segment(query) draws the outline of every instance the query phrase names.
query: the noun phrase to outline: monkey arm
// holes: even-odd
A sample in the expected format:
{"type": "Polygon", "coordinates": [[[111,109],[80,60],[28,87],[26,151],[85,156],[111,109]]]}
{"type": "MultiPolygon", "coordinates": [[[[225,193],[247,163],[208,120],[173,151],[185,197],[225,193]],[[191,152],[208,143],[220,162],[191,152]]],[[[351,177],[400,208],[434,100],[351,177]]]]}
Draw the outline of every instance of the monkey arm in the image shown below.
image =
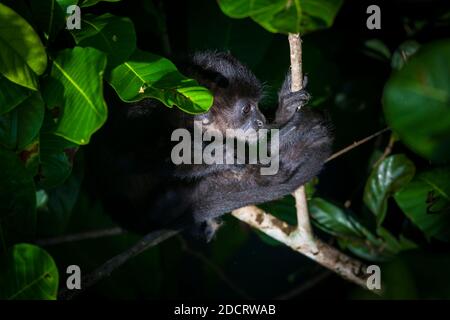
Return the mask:
{"type": "Polygon", "coordinates": [[[261,175],[261,165],[245,165],[226,172],[218,172],[199,181],[190,199],[194,220],[199,222],[220,216],[222,214],[247,205],[261,203],[277,199],[292,192],[318,174],[331,151],[331,145],[332,141],[329,128],[323,116],[307,108],[305,108],[295,114],[280,130],[279,169],[275,175],[261,175]]]}
{"type": "Polygon", "coordinates": [[[274,127],[279,127],[285,124],[292,118],[296,111],[308,103],[310,97],[309,93],[305,89],[309,79],[305,76],[303,81],[304,85],[302,90],[294,92],[291,92],[291,77],[290,73],[288,73],[278,94],[278,108],[276,112],[274,123],[271,125],[274,127]]]}

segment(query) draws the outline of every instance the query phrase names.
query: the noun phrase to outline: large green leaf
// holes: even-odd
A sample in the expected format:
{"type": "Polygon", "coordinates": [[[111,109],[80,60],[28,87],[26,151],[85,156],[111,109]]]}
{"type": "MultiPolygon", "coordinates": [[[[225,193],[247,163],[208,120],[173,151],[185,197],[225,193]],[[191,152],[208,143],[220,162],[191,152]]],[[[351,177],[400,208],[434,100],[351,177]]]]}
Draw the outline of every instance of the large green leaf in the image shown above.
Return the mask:
{"type": "Polygon", "coordinates": [[[146,98],[153,98],[157,99],[169,107],[175,105],[184,111],[193,114],[202,113],[208,110],[211,106],[213,101],[213,97],[207,89],[199,85],[195,80],[184,77],[170,61],[162,57],[137,50],[130,58],[130,60],[118,66],[112,70],[109,81],[122,100],[129,102],[136,101],[146,98]]]}
{"type": "Polygon", "coordinates": [[[55,300],[57,295],[59,276],[56,265],[51,256],[44,250],[34,245],[22,243],[13,246],[7,258],[6,264],[2,269],[0,275],[0,298],[11,300],[40,300],[44,299],[51,300],[55,300]]]}
{"type": "Polygon", "coordinates": [[[323,0],[319,1],[315,0],[219,0],[218,2],[223,12],[233,18],[241,18],[250,17],[270,32],[291,33],[304,33],[331,26],[334,20],[336,14],[342,4],[342,0],[323,0]]]}
{"type": "Polygon", "coordinates": [[[8,7],[0,3],[0,73],[13,82],[36,91],[38,86],[36,75],[40,75],[45,71],[47,63],[47,55],[39,37],[25,19],[8,7]]]}
{"type": "Polygon", "coordinates": [[[51,101],[50,108],[58,107],[62,107],[62,111],[59,117],[55,133],[69,140],[78,144],[85,144],[89,143],[91,135],[103,125],[107,117],[107,109],[106,104],[103,98],[103,74],[106,64],[106,58],[103,53],[93,48],[86,48],[77,47],[61,51],[53,61],[51,76],[46,89],[49,92],[63,92],[59,97],[59,101],[51,101]]]}
{"type": "Polygon", "coordinates": [[[136,48],[136,37],[134,27],[132,22],[129,18],[119,17],[109,14],[105,14],[98,17],[89,14],[85,14],[82,19],[81,29],[71,31],[78,46],[83,47],[92,47],[100,50],[106,53],[108,57],[108,67],[114,67],[123,62],[133,53],[136,48]]]}
{"type": "Polygon", "coordinates": [[[407,185],[401,190],[395,194],[395,200],[408,218],[420,229],[424,232],[427,237],[435,237],[446,241],[450,241],[450,167],[443,167],[430,170],[419,174],[407,185]]]}
{"type": "Polygon", "coordinates": [[[45,106],[40,94],[35,93],[10,112],[0,116],[0,144],[9,149],[16,150],[21,150],[25,147],[36,137],[43,122],[45,106]]]}
{"type": "Polygon", "coordinates": [[[32,91],[25,88],[14,83],[10,81],[6,78],[0,74],[0,115],[1,115],[13,109],[26,99],[32,91]]]}
{"type": "Polygon", "coordinates": [[[12,243],[33,235],[35,231],[36,221],[35,209],[36,203],[35,189],[32,177],[28,173],[16,154],[14,152],[5,150],[0,147],[0,238],[4,240],[0,242],[1,246],[12,243]]]}
{"type": "Polygon", "coordinates": [[[427,159],[434,160],[450,160],[450,40],[445,40],[422,46],[419,50],[403,68],[393,74],[385,86],[383,98],[384,112],[389,125],[398,133],[401,140],[411,149],[427,159]]]}
{"type": "Polygon", "coordinates": [[[363,198],[364,202],[376,217],[377,225],[381,225],[385,217],[387,210],[387,202],[388,198],[405,185],[414,177],[415,171],[414,163],[404,155],[400,154],[391,156],[385,159],[375,168],[373,170],[366,183],[363,198]]]}

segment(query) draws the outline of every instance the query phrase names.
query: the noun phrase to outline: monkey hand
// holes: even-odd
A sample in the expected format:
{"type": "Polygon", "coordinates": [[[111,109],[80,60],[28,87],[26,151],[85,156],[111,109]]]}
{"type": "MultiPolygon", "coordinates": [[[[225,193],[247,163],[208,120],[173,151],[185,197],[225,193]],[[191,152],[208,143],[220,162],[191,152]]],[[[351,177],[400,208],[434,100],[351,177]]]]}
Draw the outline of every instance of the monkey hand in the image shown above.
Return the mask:
{"type": "Polygon", "coordinates": [[[278,108],[276,112],[276,117],[275,122],[279,125],[283,125],[292,118],[296,111],[300,110],[303,106],[307,104],[311,96],[305,89],[307,84],[308,80],[307,76],[304,76],[303,84],[303,88],[300,90],[295,92],[291,92],[291,76],[292,75],[288,74],[285,80],[279,93],[279,104],[278,108]]]}

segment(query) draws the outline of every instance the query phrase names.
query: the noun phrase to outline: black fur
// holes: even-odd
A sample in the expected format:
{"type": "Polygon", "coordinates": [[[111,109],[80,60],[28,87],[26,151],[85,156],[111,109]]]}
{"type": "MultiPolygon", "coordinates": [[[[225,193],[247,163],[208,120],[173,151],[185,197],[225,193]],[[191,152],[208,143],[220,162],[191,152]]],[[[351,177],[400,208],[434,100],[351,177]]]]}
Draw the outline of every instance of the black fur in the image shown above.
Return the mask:
{"type": "Polygon", "coordinates": [[[251,71],[228,53],[205,52],[194,55],[191,63],[182,71],[211,90],[214,95],[214,104],[207,114],[193,116],[182,112],[175,108],[169,109],[150,99],[128,105],[120,101],[112,91],[106,93],[110,116],[107,124],[95,138],[89,149],[89,160],[93,169],[88,175],[95,180],[95,191],[102,199],[108,212],[123,226],[134,231],[145,232],[161,228],[178,228],[193,224],[199,226],[196,230],[203,230],[210,238],[218,225],[216,219],[226,213],[243,206],[270,201],[288,194],[318,174],[331,149],[331,139],[326,121],[320,114],[306,107],[296,111],[308,101],[309,96],[305,90],[291,93],[289,75],[279,93],[279,104],[274,122],[268,124],[257,106],[262,94],[262,86],[251,71]],[[200,119],[213,124],[221,130],[248,126],[280,129],[280,157],[279,172],[273,176],[260,175],[260,165],[185,165],[175,166],[170,159],[172,145],[170,137],[173,130],[182,127],[191,130],[195,119],[200,119]],[[241,111],[244,104],[251,104],[251,113],[243,115],[241,111]]]}

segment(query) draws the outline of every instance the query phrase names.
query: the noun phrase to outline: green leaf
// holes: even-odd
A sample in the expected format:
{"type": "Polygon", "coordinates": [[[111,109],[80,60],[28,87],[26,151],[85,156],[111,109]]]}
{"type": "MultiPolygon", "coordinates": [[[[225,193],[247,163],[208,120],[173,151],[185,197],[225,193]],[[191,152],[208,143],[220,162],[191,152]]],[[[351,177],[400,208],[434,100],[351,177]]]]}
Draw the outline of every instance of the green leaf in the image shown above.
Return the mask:
{"type": "Polygon", "coordinates": [[[390,59],[391,55],[391,53],[389,49],[381,40],[377,39],[371,39],[366,41],[364,45],[368,49],[366,53],[370,56],[385,61],[390,59]]]}
{"type": "Polygon", "coordinates": [[[220,0],[218,2],[222,11],[227,15],[233,18],[241,18],[250,17],[270,32],[291,33],[304,33],[331,26],[334,20],[334,18],[342,3],[342,0],[323,0],[321,1],[309,0],[220,0]]]}
{"type": "Polygon", "coordinates": [[[45,190],[40,190],[36,192],[36,208],[39,209],[43,208],[47,206],[48,198],[48,196],[45,190]]]}
{"type": "Polygon", "coordinates": [[[386,229],[382,227],[377,228],[377,233],[383,240],[385,249],[386,249],[391,252],[392,255],[395,255],[404,250],[409,250],[418,248],[418,247],[415,243],[408,239],[403,236],[402,236],[398,239],[394,236],[386,229]]]}
{"type": "MultiPolygon", "coordinates": [[[[63,183],[71,174],[73,157],[77,149],[77,145],[59,136],[52,133],[52,130],[48,131],[43,128],[40,138],[40,164],[41,168],[39,173],[38,182],[38,187],[46,189],[50,189],[63,183]]],[[[47,123],[49,120],[47,117],[46,119],[47,123]]]]}
{"type": "Polygon", "coordinates": [[[78,0],[56,0],[59,5],[63,10],[66,14],[67,7],[71,6],[72,5],[76,5],[78,4],[78,0]]]}
{"type": "Polygon", "coordinates": [[[368,208],[372,211],[376,218],[377,225],[380,226],[384,220],[387,210],[387,202],[388,198],[405,185],[414,177],[415,171],[414,163],[405,156],[400,154],[391,156],[383,160],[377,167],[373,169],[371,174],[366,182],[363,199],[368,208]]]}
{"type": "Polygon", "coordinates": [[[134,52],[129,61],[122,64],[113,69],[108,80],[111,85],[115,90],[123,101],[129,102],[141,100],[145,98],[154,98],[160,101],[169,107],[175,105],[182,110],[188,113],[195,114],[206,112],[211,106],[213,101],[213,97],[207,89],[199,85],[195,80],[184,77],[169,60],[159,56],[137,50],[134,52]]]}
{"type": "MultiPolygon", "coordinates": [[[[0,148],[0,235],[3,235],[0,240],[6,241],[6,245],[22,240],[26,237],[32,236],[35,232],[36,220],[35,210],[36,206],[36,200],[34,183],[32,178],[27,172],[25,168],[15,153],[0,148]]],[[[5,245],[4,241],[0,245],[5,245]]]]}
{"type": "Polygon", "coordinates": [[[41,208],[38,212],[38,226],[39,236],[50,237],[63,234],[66,230],[74,207],[79,195],[83,175],[84,163],[76,163],[80,156],[76,156],[72,172],[66,180],[56,188],[52,188],[47,191],[47,200],[45,208],[41,208]]]}
{"type": "MultiPolygon", "coordinates": [[[[85,144],[89,143],[91,135],[99,129],[104,123],[107,117],[107,109],[106,104],[103,98],[103,74],[106,64],[106,58],[103,53],[93,48],[84,48],[76,47],[74,48],[61,51],[53,61],[51,76],[52,79],[48,82],[49,87],[47,90],[55,92],[62,92],[61,100],[57,106],[62,106],[62,112],[59,118],[55,133],[70,141],[80,144],[85,144]]],[[[56,105],[48,105],[51,109],[56,105]]]]}
{"type": "Polygon", "coordinates": [[[364,240],[367,238],[374,241],[373,235],[359,222],[351,215],[335,205],[321,198],[315,197],[308,202],[308,206],[312,221],[319,228],[328,233],[333,235],[347,238],[351,240],[364,240]]]}
{"type": "Polygon", "coordinates": [[[13,82],[36,91],[38,86],[36,75],[40,75],[45,71],[47,63],[47,56],[44,48],[38,36],[30,25],[20,16],[10,8],[0,3],[0,73],[13,82]],[[20,37],[17,36],[19,33],[20,37]]]}
{"type": "Polygon", "coordinates": [[[408,41],[403,42],[394,53],[392,56],[391,65],[392,68],[398,70],[402,69],[403,67],[412,56],[417,52],[420,47],[420,44],[415,41],[411,40],[406,40],[408,41]]]}
{"type": "Polygon", "coordinates": [[[107,54],[108,60],[108,67],[111,68],[116,66],[121,63],[125,62],[136,49],[136,37],[134,27],[132,22],[129,18],[119,17],[109,14],[105,14],[98,17],[88,14],[83,16],[81,30],[73,30],[72,34],[78,46],[83,47],[93,47],[107,54]]]}
{"type": "Polygon", "coordinates": [[[57,294],[59,275],[56,265],[51,256],[44,250],[34,245],[22,243],[14,246],[7,258],[6,264],[2,269],[0,276],[0,296],[2,299],[15,300],[32,300],[39,299],[56,300],[57,294]]]}
{"type": "Polygon", "coordinates": [[[1,115],[13,109],[22,102],[29,96],[32,91],[28,90],[21,86],[17,85],[6,78],[0,74],[0,115],[1,115]]]}
{"type": "Polygon", "coordinates": [[[450,167],[442,167],[420,173],[407,185],[401,190],[395,194],[395,200],[406,216],[429,238],[433,237],[445,241],[450,241],[450,167]]]}
{"type": "Polygon", "coordinates": [[[419,50],[403,68],[392,75],[385,87],[383,97],[384,114],[390,127],[398,134],[400,138],[409,148],[427,159],[437,161],[450,160],[450,40],[443,40],[422,46],[419,50]]]}
{"type": "Polygon", "coordinates": [[[33,139],[37,136],[43,122],[45,106],[41,96],[37,93],[35,93],[10,112],[0,116],[0,144],[9,149],[16,150],[21,150],[31,143],[33,139]]]}
{"type": "Polygon", "coordinates": [[[83,7],[89,7],[94,5],[98,3],[99,2],[103,2],[101,1],[108,2],[118,2],[122,0],[82,0],[80,6],[83,7]]]}
{"type": "Polygon", "coordinates": [[[65,14],[62,8],[59,4],[57,0],[34,0],[30,2],[33,18],[37,24],[39,28],[44,34],[45,38],[48,40],[54,39],[58,32],[64,27],[65,23],[65,14]]]}

